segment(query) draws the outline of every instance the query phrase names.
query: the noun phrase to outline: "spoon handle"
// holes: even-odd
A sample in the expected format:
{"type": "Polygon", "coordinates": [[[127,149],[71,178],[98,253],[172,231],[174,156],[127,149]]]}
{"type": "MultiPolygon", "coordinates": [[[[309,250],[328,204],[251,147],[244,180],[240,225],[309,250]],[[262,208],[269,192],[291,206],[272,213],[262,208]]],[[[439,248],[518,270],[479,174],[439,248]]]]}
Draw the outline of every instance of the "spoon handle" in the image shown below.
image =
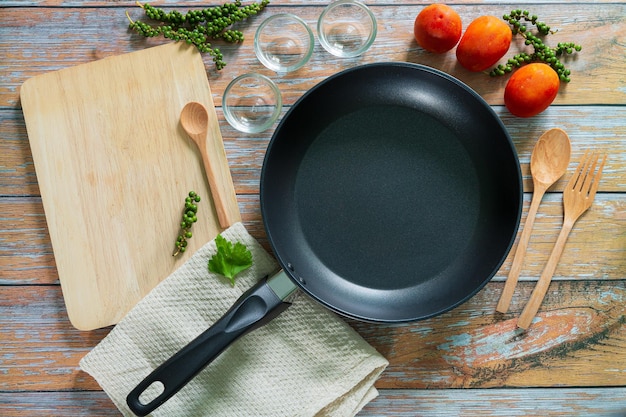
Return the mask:
{"type": "Polygon", "coordinates": [[[520,315],[516,326],[522,329],[527,329],[536,315],[548,289],[560,258],[563,252],[566,241],[573,226],[573,222],[569,222],[565,221],[550,256],[538,281],[532,293],[528,302],[520,315]]]}
{"type": "Polygon", "coordinates": [[[232,218],[228,199],[229,191],[226,187],[225,182],[218,180],[214,165],[211,162],[208,155],[207,147],[204,143],[206,137],[206,133],[203,137],[198,137],[196,141],[201,155],[208,180],[216,211],[219,223],[222,228],[227,228],[237,221],[236,219],[232,218]]]}
{"type": "Polygon", "coordinates": [[[540,183],[535,183],[532,200],[520,239],[516,249],[509,274],[499,301],[495,310],[501,313],[505,313],[508,311],[515,288],[522,268],[523,262],[536,216],[539,206],[547,187],[540,183]]]}

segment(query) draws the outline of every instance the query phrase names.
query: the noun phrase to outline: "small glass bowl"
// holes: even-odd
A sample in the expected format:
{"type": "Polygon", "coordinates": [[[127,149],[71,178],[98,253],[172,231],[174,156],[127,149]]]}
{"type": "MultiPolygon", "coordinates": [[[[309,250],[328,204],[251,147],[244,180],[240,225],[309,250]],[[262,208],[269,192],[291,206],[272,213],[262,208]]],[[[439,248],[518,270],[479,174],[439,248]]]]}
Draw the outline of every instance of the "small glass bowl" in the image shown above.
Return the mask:
{"type": "Polygon", "coordinates": [[[300,18],[291,14],[284,13],[271,16],[261,23],[255,34],[254,43],[255,54],[261,63],[268,68],[279,73],[284,73],[300,69],[311,57],[315,44],[313,33],[309,26],[300,18]]]}
{"type": "Polygon", "coordinates": [[[277,120],[282,108],[282,99],[280,91],[274,82],[264,75],[253,73],[247,73],[239,76],[231,81],[225,90],[222,104],[225,117],[229,124],[237,130],[248,133],[258,133],[266,130],[277,120]]]}
{"type": "Polygon", "coordinates": [[[336,56],[346,58],[359,56],[369,49],[377,36],[377,24],[375,16],[367,6],[357,0],[339,0],[328,5],[319,17],[317,27],[320,43],[327,51],[336,56]]]}

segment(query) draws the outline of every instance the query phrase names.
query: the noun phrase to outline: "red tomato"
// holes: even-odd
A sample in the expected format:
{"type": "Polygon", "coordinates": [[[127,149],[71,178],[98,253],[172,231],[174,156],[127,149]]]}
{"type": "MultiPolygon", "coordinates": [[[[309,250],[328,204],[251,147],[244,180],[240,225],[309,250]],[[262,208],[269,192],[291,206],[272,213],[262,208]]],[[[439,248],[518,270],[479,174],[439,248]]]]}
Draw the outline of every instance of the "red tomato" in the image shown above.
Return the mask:
{"type": "Polygon", "coordinates": [[[462,37],[456,51],[457,59],[462,66],[471,71],[477,72],[486,70],[498,62],[509,49],[512,38],[512,31],[506,22],[494,16],[481,16],[470,23],[462,37]]]}
{"type": "Polygon", "coordinates": [[[431,4],[422,10],[415,19],[414,26],[414,35],[417,42],[421,47],[428,51],[435,53],[442,53],[450,50],[457,44],[461,36],[462,30],[462,23],[458,14],[450,7],[444,4],[431,4]]]}
{"type": "Polygon", "coordinates": [[[505,88],[504,97],[504,101],[507,108],[512,114],[521,117],[530,117],[538,114],[545,110],[554,100],[558,93],[560,82],[558,74],[549,65],[542,63],[532,63],[522,67],[514,72],[510,78],[505,88]]]}

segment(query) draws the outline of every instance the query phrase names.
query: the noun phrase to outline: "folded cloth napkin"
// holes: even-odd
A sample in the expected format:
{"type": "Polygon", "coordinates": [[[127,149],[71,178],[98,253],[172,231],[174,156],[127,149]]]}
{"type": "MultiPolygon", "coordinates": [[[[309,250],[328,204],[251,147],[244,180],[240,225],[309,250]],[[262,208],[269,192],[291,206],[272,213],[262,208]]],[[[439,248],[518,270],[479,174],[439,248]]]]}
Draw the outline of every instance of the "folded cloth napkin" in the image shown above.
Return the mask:
{"type": "MultiPolygon", "coordinates": [[[[268,324],[240,338],[174,396],[150,415],[156,416],[272,416],[353,416],[378,394],[373,383],[389,363],[341,319],[298,291],[289,300],[293,305],[268,324]]],[[[127,394],[153,370],[220,318],[240,295],[260,279],[278,270],[277,263],[247,231],[240,222],[221,233],[228,241],[244,243],[253,254],[253,266],[238,275],[234,288],[226,279],[208,272],[207,262],[216,251],[215,241],[208,242],[185,263],[156,287],[130,311],[100,343],[80,361],[81,369],[92,375],[124,415],[133,416],[126,403],[127,394]]]]}

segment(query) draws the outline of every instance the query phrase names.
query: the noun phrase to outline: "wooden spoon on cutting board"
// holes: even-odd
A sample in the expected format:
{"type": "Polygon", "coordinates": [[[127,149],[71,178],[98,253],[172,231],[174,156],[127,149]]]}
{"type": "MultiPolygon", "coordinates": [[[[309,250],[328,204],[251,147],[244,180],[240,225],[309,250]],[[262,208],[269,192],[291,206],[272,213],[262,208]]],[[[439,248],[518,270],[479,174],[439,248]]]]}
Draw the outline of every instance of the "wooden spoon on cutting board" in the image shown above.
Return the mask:
{"type": "Polygon", "coordinates": [[[207,144],[207,137],[209,126],[209,116],[205,106],[197,102],[191,102],[186,104],[181,113],[180,121],[183,128],[188,135],[196,144],[201,155],[208,180],[212,196],[214,201],[219,222],[222,228],[227,228],[235,222],[235,219],[230,218],[227,208],[227,199],[226,190],[221,187],[217,179],[215,168],[208,157],[207,144]]]}
{"type": "Polygon", "coordinates": [[[554,128],[547,131],[538,139],[531,156],[530,167],[534,189],[531,203],[526,220],[502,294],[495,311],[507,313],[516,284],[519,276],[539,205],[547,189],[557,181],[565,172],[570,162],[571,146],[568,135],[562,129],[554,128]]]}

